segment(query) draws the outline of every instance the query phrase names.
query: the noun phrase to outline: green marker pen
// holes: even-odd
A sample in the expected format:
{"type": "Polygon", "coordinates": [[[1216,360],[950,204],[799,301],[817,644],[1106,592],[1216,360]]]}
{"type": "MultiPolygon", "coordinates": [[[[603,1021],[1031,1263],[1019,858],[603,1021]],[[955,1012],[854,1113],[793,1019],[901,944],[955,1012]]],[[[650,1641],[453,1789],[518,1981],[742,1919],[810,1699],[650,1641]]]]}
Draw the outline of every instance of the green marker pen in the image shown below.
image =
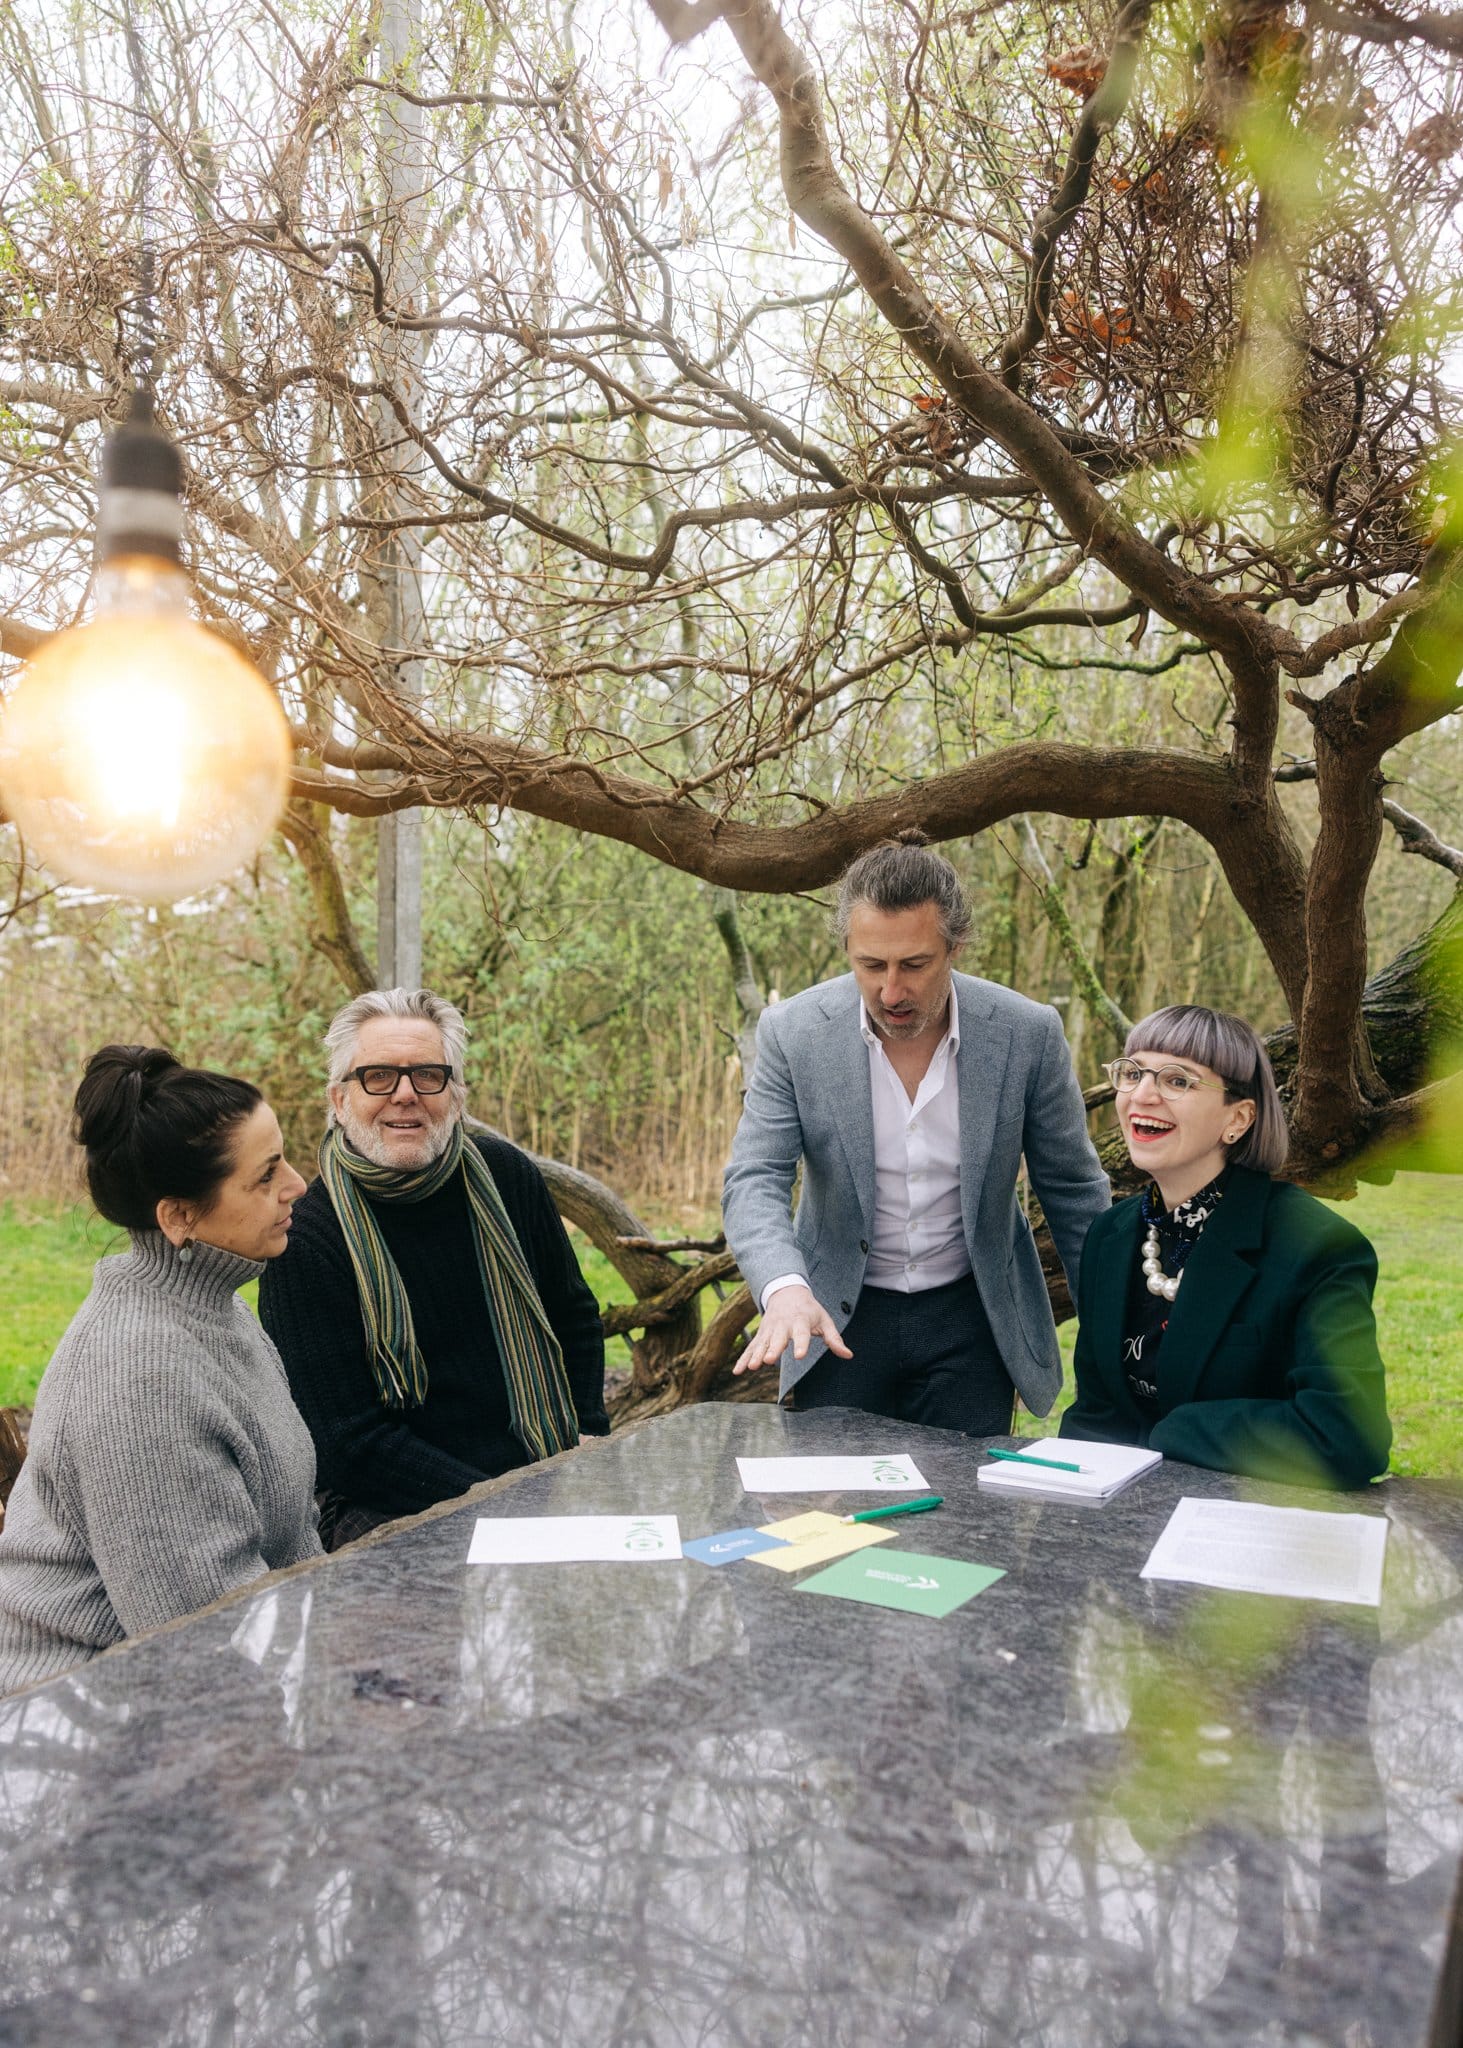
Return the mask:
{"type": "Polygon", "coordinates": [[[943,1496],[924,1496],[912,1500],[894,1503],[841,1517],[841,1521],[846,1524],[859,1523],[901,1514],[927,1511],[943,1504],[943,1496]]]}
{"type": "Polygon", "coordinates": [[[987,1450],[987,1455],[994,1459],[1019,1463],[1080,1474],[1084,1469],[1078,1464],[1054,1460],[1033,1456],[1023,1453],[992,1448],[987,1450]]]}

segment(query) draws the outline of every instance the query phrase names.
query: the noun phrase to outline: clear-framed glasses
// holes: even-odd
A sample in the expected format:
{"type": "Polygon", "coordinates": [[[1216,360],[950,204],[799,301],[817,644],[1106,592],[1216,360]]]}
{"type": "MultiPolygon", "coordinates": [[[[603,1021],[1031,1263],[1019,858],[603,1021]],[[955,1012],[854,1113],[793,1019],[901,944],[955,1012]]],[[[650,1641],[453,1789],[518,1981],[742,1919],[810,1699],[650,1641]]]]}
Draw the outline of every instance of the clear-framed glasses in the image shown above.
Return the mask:
{"type": "Polygon", "coordinates": [[[1145,1067],[1130,1059],[1120,1058],[1105,1064],[1103,1068],[1117,1093],[1130,1092],[1138,1086],[1143,1076],[1148,1075],[1154,1079],[1161,1096],[1173,1101],[1197,1090],[1215,1090],[1228,1093],[1226,1086],[1222,1081],[1204,1079],[1179,1066],[1145,1067]]]}
{"type": "Polygon", "coordinates": [[[417,1096],[433,1096],[442,1093],[453,1079],[453,1070],[450,1065],[429,1063],[406,1065],[365,1065],[349,1071],[344,1078],[358,1082],[366,1094],[374,1096],[389,1096],[395,1093],[403,1077],[408,1078],[417,1096]]]}

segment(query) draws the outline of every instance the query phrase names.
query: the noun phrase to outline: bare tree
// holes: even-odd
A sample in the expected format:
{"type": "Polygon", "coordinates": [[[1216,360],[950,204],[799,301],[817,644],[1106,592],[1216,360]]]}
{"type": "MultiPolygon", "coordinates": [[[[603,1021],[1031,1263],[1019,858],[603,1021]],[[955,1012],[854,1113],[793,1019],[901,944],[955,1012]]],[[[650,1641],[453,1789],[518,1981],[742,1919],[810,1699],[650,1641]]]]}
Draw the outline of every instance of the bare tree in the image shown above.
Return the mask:
{"type": "MultiPolygon", "coordinates": [[[[873,839],[909,824],[950,839],[1026,814],[1180,821],[1205,838],[1264,947],[1294,1022],[1293,1113],[1301,1173],[1335,1173],[1415,1121],[1435,1005],[1421,999],[1404,1043],[1366,1028],[1366,887],[1386,820],[1384,762],[1395,747],[1463,709],[1463,488],[1452,464],[1461,112],[1448,19],[1390,9],[1218,0],[1195,43],[1185,14],[1156,7],[883,4],[797,10],[766,0],[647,0],[636,10],[424,9],[420,47],[383,68],[368,10],[302,22],[265,0],[234,0],[201,22],[160,0],[148,11],[163,334],[161,409],[189,454],[196,569],[204,608],[246,635],[276,676],[300,741],[292,840],[311,869],[322,935],[356,979],[368,965],[331,892],[329,812],[381,816],[418,805],[519,809],[609,836],[731,890],[816,888],[873,839]],[[397,689],[400,648],[379,628],[380,563],[401,535],[421,568],[422,695],[397,689]],[[421,156],[410,289],[402,286],[379,103],[412,109],[421,156]],[[1123,684],[1124,715],[1094,740],[1085,695],[1096,676],[1123,684]],[[1312,782],[1276,785],[1285,754],[1314,760],[1312,782]]],[[[3,652],[20,655],[81,602],[96,446],[126,383],[135,276],[117,23],[91,3],[61,18],[20,0],[0,20],[14,91],[0,214],[3,652]]]]}

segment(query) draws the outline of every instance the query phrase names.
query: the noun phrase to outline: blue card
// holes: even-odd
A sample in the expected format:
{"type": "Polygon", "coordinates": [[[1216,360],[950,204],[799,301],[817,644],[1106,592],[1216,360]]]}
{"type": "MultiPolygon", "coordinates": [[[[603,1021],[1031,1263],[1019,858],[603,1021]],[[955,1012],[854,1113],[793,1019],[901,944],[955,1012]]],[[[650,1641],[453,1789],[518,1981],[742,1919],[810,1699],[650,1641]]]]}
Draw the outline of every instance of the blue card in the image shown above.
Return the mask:
{"type": "Polygon", "coordinates": [[[781,1539],[770,1537],[755,1528],[743,1528],[682,1543],[682,1554],[708,1565],[720,1566],[758,1552],[787,1546],[781,1539]]]}

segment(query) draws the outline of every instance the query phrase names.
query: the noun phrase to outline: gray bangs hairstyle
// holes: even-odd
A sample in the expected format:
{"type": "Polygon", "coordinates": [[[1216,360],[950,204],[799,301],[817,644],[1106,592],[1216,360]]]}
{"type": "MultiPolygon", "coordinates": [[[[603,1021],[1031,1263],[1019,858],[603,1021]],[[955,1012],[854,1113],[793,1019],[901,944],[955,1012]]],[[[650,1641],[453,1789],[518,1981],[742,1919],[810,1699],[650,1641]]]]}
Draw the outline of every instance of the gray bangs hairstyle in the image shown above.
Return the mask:
{"type": "MultiPolygon", "coordinates": [[[[395,989],[365,992],[343,1007],[330,1022],[323,1041],[329,1059],[328,1078],[331,1086],[340,1084],[357,1063],[353,1054],[363,1025],[375,1018],[427,1021],[436,1027],[442,1039],[445,1060],[454,1073],[448,1089],[455,1116],[462,1116],[467,1097],[463,1066],[468,1027],[462,1013],[452,1003],[425,989],[395,989]]],[[[333,1106],[328,1121],[336,1122],[333,1106]]]]}
{"type": "Polygon", "coordinates": [[[1231,1161],[1269,1175],[1277,1172],[1285,1165],[1289,1147],[1287,1120],[1265,1047],[1253,1027],[1237,1016],[1195,1005],[1176,1005],[1159,1009],[1132,1026],[1126,1037],[1124,1056],[1144,1051],[1193,1061],[1210,1069],[1225,1082],[1228,1100],[1252,1100],[1256,1113],[1250,1128],[1228,1150],[1231,1161]]]}
{"type": "Polygon", "coordinates": [[[841,876],[833,919],[833,930],[840,947],[847,944],[852,911],[862,903],[881,913],[896,913],[934,903],[939,914],[942,935],[949,948],[960,946],[969,938],[973,920],[960,880],[950,861],[912,838],[882,842],[854,860],[841,876]]]}

